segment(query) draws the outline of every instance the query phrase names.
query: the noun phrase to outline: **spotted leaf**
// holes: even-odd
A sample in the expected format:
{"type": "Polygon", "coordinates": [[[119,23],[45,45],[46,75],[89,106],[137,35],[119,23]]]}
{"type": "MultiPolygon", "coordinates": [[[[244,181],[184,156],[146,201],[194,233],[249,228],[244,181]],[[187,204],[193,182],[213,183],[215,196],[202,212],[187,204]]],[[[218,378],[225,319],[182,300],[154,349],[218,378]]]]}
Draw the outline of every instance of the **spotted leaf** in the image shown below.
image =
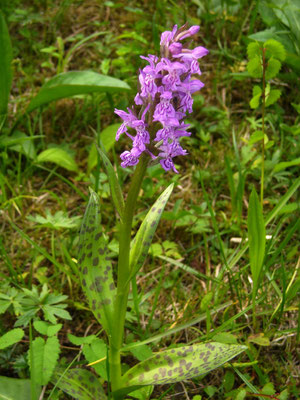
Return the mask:
{"type": "Polygon", "coordinates": [[[97,194],[91,190],[90,198],[83,220],[80,233],[79,244],[79,256],[78,261],[82,286],[87,297],[91,308],[95,316],[98,321],[108,333],[111,332],[111,327],[113,312],[113,304],[115,293],[115,287],[112,274],[112,267],[110,259],[108,255],[107,243],[102,231],[99,201],[97,194]]]}
{"type": "Polygon", "coordinates": [[[193,378],[206,373],[220,366],[245,350],[247,347],[240,345],[231,345],[214,342],[209,343],[197,344],[170,349],[157,353],[148,359],[138,364],[125,373],[122,379],[124,387],[140,385],[163,384],[169,384],[193,378]]]}
{"type": "Polygon", "coordinates": [[[156,229],[163,211],[173,189],[174,184],[171,184],[160,196],[154,204],[147,214],[138,231],[132,243],[130,254],[130,268],[132,272],[131,277],[136,274],[143,264],[148,252],[156,229]]]}
{"type": "Polygon", "coordinates": [[[66,372],[56,372],[52,381],[57,387],[69,395],[73,398],[77,400],[106,400],[107,398],[103,389],[99,381],[90,371],[82,369],[71,369],[66,372]]]}

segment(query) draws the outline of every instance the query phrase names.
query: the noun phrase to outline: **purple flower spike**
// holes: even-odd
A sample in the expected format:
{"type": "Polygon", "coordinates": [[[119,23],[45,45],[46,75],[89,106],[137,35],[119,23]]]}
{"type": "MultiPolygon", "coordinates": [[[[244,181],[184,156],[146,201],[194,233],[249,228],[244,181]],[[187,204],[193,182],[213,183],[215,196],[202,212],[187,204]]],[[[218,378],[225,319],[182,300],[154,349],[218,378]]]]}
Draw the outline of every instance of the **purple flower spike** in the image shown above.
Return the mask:
{"type": "Polygon", "coordinates": [[[141,155],[146,152],[151,158],[153,163],[159,163],[167,171],[172,170],[178,174],[173,161],[174,157],[187,155],[187,151],[183,149],[179,142],[181,137],[187,137],[191,135],[187,130],[190,125],[183,123],[187,113],[192,113],[193,103],[192,94],[201,89],[205,85],[199,79],[195,79],[193,74],[201,75],[198,60],[208,54],[208,50],[201,46],[189,49],[182,41],[195,35],[199,30],[199,26],[193,26],[187,29],[186,25],[179,28],[175,25],[172,30],[163,32],[161,36],[161,57],[159,58],[153,55],[141,56],[148,64],[140,70],[139,77],[140,90],[135,97],[135,106],[127,112],[115,109],[115,113],[124,120],[117,132],[116,141],[123,132],[132,140],[132,150],[121,153],[122,167],[134,166],[138,163],[141,155]]]}

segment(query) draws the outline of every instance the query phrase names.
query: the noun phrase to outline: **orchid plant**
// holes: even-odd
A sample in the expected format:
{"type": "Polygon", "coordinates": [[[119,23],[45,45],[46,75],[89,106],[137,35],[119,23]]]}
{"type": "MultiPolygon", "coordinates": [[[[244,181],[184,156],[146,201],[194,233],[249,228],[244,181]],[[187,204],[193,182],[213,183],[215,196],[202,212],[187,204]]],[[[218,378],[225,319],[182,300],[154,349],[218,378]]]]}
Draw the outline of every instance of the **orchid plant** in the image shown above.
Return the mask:
{"type": "MultiPolygon", "coordinates": [[[[180,145],[180,137],[192,135],[187,130],[189,126],[184,120],[187,114],[192,112],[193,101],[192,94],[205,86],[196,76],[202,75],[197,61],[208,53],[208,49],[201,46],[190,49],[183,40],[192,38],[199,30],[199,26],[193,26],[188,29],[186,25],[179,28],[175,25],[172,31],[165,31],[161,37],[161,51],[160,58],[152,54],[142,58],[148,63],[139,73],[140,90],[135,98],[135,105],[125,111],[116,109],[115,113],[122,118],[123,122],[117,132],[116,141],[125,133],[132,142],[132,148],[123,152],[121,156],[121,167],[135,167],[128,193],[125,202],[116,172],[103,149],[98,149],[109,179],[112,199],[120,220],[119,251],[117,271],[113,273],[113,269],[101,223],[101,212],[97,194],[92,190],[80,233],[79,254],[78,261],[82,286],[87,297],[92,312],[107,334],[108,346],[107,356],[100,360],[107,365],[108,389],[108,397],[117,400],[123,399],[131,392],[141,387],[178,382],[205,374],[223,364],[242,352],[246,347],[242,345],[210,342],[188,345],[180,345],[162,350],[123,373],[121,363],[121,355],[129,350],[124,345],[124,328],[128,298],[131,282],[143,265],[159,221],[173,188],[173,184],[166,188],[153,205],[142,222],[133,240],[131,238],[133,218],[139,192],[148,166],[159,162],[164,170],[178,172],[174,164],[174,157],[187,155],[187,151],[180,145]]],[[[100,384],[89,371],[77,368],[69,370],[59,377],[58,387],[78,399],[90,398],[107,399],[106,395],[100,384]],[[90,393],[92,397],[83,397],[82,393],[90,393]]],[[[138,347],[140,343],[135,343],[133,347],[138,347]]]]}

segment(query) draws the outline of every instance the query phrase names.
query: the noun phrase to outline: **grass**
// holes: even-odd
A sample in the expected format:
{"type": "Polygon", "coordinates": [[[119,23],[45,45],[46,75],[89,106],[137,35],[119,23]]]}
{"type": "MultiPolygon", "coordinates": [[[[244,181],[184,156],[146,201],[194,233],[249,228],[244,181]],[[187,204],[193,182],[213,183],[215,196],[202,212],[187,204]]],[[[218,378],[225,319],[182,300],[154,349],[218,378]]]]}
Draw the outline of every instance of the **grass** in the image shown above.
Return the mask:
{"type": "MultiPolygon", "coordinates": [[[[0,145],[0,183],[1,225],[0,293],[10,296],[11,305],[4,310],[6,302],[0,297],[0,336],[11,330],[25,307],[23,289],[41,288],[46,283],[51,293],[67,295],[68,310],[73,320],[57,319],[63,325],[58,335],[61,347],[60,366],[65,368],[76,358],[76,365],[92,362],[90,343],[81,344],[77,351],[67,335],[104,337],[84,299],[78,276],[77,258],[78,234],[73,217],[82,217],[89,194],[88,187],[97,188],[102,208],[102,222],[109,241],[109,251],[115,265],[119,225],[115,226],[115,211],[109,196],[108,178],[99,160],[93,158],[91,147],[104,128],[120,121],[113,113],[114,107],[124,109],[131,104],[136,90],[138,68],[143,64],[139,56],[157,52],[160,33],[178,23],[200,24],[199,44],[209,48],[210,54],[201,64],[205,87],[195,99],[194,112],[190,118],[192,136],[185,141],[190,156],[178,161],[180,175],[170,175],[157,166],[150,168],[143,182],[133,229],[137,229],[146,212],[171,181],[176,185],[156,232],[150,253],[132,288],[127,316],[124,362],[132,366],[142,354],[133,353],[133,342],[141,341],[151,350],[177,343],[190,343],[214,338],[227,343],[246,343],[248,351],[228,365],[199,378],[179,384],[156,387],[150,399],[196,399],[199,394],[204,399],[231,399],[254,398],[281,398],[296,399],[300,397],[299,374],[299,289],[298,206],[296,194],[299,183],[297,164],[275,169],[279,163],[297,159],[299,152],[297,137],[299,133],[299,80],[293,78],[295,71],[285,63],[274,83],[283,93],[278,103],[267,109],[263,126],[274,146],[265,148],[265,177],[263,211],[267,236],[265,257],[256,299],[256,328],[252,326],[252,281],[247,246],[247,218],[250,193],[254,187],[259,193],[261,164],[259,144],[249,144],[250,135],[261,126],[261,113],[250,109],[253,82],[246,70],[248,35],[267,29],[256,3],[210,1],[145,3],[132,1],[126,3],[70,0],[38,2],[14,0],[3,4],[2,9],[9,28],[13,49],[13,81],[7,119],[0,135],[16,138],[16,131],[28,136],[12,145],[0,145]],[[26,115],[25,110],[32,97],[45,82],[62,69],[66,71],[90,69],[126,81],[132,88],[131,93],[109,94],[102,93],[59,100],[26,115]],[[38,163],[36,155],[54,145],[62,149],[76,162],[77,170],[71,171],[56,163],[38,163]],[[54,223],[45,210],[53,216],[61,211],[54,223]],[[288,389],[288,398],[281,393],[288,389]],[[37,214],[47,220],[42,223],[37,214]]],[[[30,378],[27,353],[33,329],[25,326],[23,341],[0,351],[0,376],[30,378]]],[[[119,168],[119,154],[127,145],[125,137],[108,150],[109,158],[115,163],[126,194],[132,170],[119,168]]],[[[70,398],[48,383],[44,390],[44,398],[70,398]]]]}

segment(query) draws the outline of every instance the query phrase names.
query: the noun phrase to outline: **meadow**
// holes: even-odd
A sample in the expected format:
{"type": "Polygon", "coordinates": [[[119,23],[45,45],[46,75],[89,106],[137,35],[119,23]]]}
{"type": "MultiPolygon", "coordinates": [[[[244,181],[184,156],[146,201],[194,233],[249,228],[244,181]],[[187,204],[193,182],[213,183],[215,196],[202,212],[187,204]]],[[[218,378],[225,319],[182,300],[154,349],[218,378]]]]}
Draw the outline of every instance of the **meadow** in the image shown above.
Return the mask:
{"type": "Polygon", "coordinates": [[[299,215],[300,53],[300,0],[178,0],[146,1],[62,0],[1,0],[0,9],[0,399],[19,400],[76,399],[80,400],[245,399],[296,400],[300,398],[300,300],[299,215]]]}

